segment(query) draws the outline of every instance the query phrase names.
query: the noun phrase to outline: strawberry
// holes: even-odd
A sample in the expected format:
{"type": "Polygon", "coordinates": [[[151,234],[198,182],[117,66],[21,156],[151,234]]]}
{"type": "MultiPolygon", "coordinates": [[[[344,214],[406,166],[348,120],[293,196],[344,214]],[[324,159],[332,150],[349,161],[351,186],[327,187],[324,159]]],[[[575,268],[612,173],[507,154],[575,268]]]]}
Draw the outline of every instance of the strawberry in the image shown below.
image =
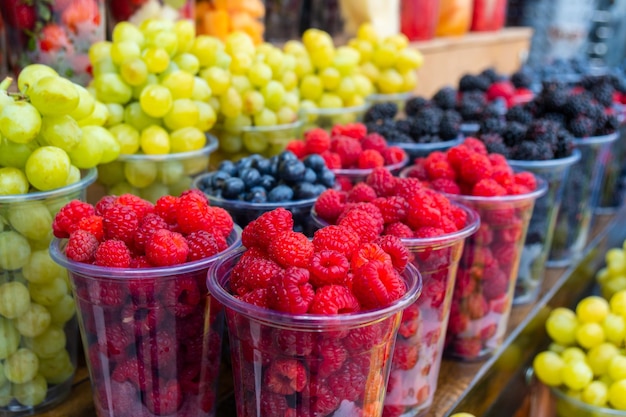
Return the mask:
{"type": "Polygon", "coordinates": [[[7,0],[2,3],[3,12],[2,16],[8,25],[18,28],[24,31],[32,31],[35,25],[37,18],[37,16],[34,5],[28,4],[23,0],[7,0]]]}

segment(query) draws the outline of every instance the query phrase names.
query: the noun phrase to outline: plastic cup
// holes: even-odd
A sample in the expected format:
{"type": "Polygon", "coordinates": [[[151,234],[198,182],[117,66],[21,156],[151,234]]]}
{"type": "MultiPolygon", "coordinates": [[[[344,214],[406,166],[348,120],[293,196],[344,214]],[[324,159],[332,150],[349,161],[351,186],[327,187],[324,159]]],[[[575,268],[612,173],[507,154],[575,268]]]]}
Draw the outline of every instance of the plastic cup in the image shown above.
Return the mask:
{"type": "Polygon", "coordinates": [[[144,199],[154,203],[160,197],[166,195],[178,195],[191,187],[192,179],[197,175],[208,171],[210,155],[217,149],[217,139],[211,135],[207,135],[207,144],[202,148],[196,151],[155,155],[137,154],[120,155],[116,161],[98,166],[98,183],[103,186],[103,195],[121,195],[127,193],[139,196],[144,199]]]}
{"type": "Polygon", "coordinates": [[[597,214],[613,214],[620,208],[624,201],[624,178],[626,174],[626,125],[623,121],[624,117],[622,107],[617,109],[621,123],[619,131],[619,138],[612,144],[609,159],[606,163],[604,176],[601,184],[599,200],[593,211],[597,214]]]}
{"type": "Polygon", "coordinates": [[[581,151],[581,158],[571,169],[564,186],[563,199],[557,218],[551,250],[545,266],[552,267],[565,267],[581,255],[589,236],[593,210],[597,204],[600,193],[600,186],[604,173],[606,161],[610,159],[611,147],[620,135],[615,133],[610,135],[584,138],[575,140],[575,147],[581,151]]]}
{"type": "Polygon", "coordinates": [[[71,295],[67,281],[67,271],[54,263],[48,253],[48,246],[52,238],[52,225],[54,217],[60,208],[74,199],[85,200],[87,187],[96,180],[97,173],[95,168],[84,172],[80,181],[56,190],[18,195],[0,195],[0,368],[4,371],[0,376],[0,415],[5,416],[33,414],[59,403],[70,393],[77,359],[78,329],[75,312],[75,302],[71,295]]]}
{"type": "Polygon", "coordinates": [[[477,134],[480,129],[480,124],[477,122],[463,122],[461,125],[461,132],[464,136],[465,137],[472,137],[477,134]]]}
{"type": "Polygon", "coordinates": [[[235,228],[227,239],[229,246],[225,251],[212,257],[175,266],[139,269],[102,267],[71,261],[64,254],[65,240],[54,239],[50,247],[50,254],[55,261],[68,269],[73,292],[77,301],[79,321],[86,360],[89,369],[96,411],[98,417],[140,416],[151,417],[156,415],[179,416],[214,416],[221,354],[223,322],[223,310],[207,291],[205,283],[207,272],[211,265],[241,245],[241,229],[235,228]]]}
{"type": "Polygon", "coordinates": [[[404,110],[406,101],[410,99],[415,96],[414,92],[410,91],[410,92],[397,93],[393,94],[372,94],[366,97],[366,101],[370,106],[372,105],[391,102],[396,104],[400,113],[404,110]]]}
{"type": "Polygon", "coordinates": [[[223,257],[210,271],[207,284],[210,292],[224,306],[230,342],[237,416],[269,416],[280,415],[289,407],[295,415],[321,415],[333,417],[359,415],[381,416],[394,343],[403,309],[415,302],[421,291],[421,277],[413,266],[409,265],[403,275],[408,291],[402,298],[386,308],[349,314],[331,315],[292,315],[263,308],[248,304],[231,295],[229,288],[230,273],[242,252],[223,257]]]}
{"type": "Polygon", "coordinates": [[[537,177],[537,189],[527,194],[496,197],[486,197],[446,194],[451,200],[459,202],[477,211],[481,220],[481,225],[477,232],[466,240],[458,271],[446,336],[446,352],[452,357],[462,360],[470,361],[484,358],[500,347],[504,337],[510,313],[519,264],[526,236],[528,226],[536,199],[545,194],[548,188],[546,181],[537,177]]]}
{"type": "Polygon", "coordinates": [[[548,190],[546,194],[536,200],[532,216],[530,220],[520,261],[513,302],[514,305],[534,302],[539,294],[545,273],[545,266],[552,242],[556,221],[557,214],[561,205],[564,187],[571,166],[580,160],[580,151],[575,150],[570,157],[544,161],[529,161],[509,160],[509,165],[515,169],[523,171],[528,171],[544,179],[548,185],[548,190]]]}
{"type": "Polygon", "coordinates": [[[370,104],[366,102],[365,104],[357,106],[338,108],[315,108],[301,109],[301,118],[304,124],[304,131],[308,130],[315,127],[319,127],[330,131],[335,124],[344,124],[362,121],[365,113],[369,109],[370,104]]]}
{"type": "Polygon", "coordinates": [[[431,143],[390,143],[389,146],[397,146],[403,149],[408,154],[410,161],[420,157],[426,157],[431,153],[437,151],[443,152],[450,148],[461,144],[465,138],[461,134],[457,139],[446,141],[431,143]]]}
{"type": "MultiPolygon", "coordinates": [[[[347,169],[332,169],[331,171],[335,173],[336,181],[342,189],[347,190],[351,189],[355,185],[360,182],[364,182],[369,174],[374,170],[372,169],[347,169]]],[[[394,164],[387,165],[384,167],[393,174],[398,174],[401,170],[409,161],[409,157],[407,156],[401,161],[394,164]]]]}

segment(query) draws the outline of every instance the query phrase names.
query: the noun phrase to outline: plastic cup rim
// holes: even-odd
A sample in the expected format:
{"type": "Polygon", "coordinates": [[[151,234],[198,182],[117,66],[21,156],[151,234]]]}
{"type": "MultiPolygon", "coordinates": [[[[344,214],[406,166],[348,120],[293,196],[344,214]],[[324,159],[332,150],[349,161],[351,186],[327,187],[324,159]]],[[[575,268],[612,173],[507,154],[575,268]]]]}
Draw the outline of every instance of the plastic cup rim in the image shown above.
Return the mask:
{"type": "Polygon", "coordinates": [[[264,133],[274,132],[299,128],[303,126],[303,121],[299,118],[293,122],[284,124],[279,124],[271,126],[241,126],[241,132],[248,133],[253,133],[257,132],[264,133]]]}
{"type": "Polygon", "coordinates": [[[370,107],[371,103],[365,102],[366,103],[356,106],[347,107],[331,108],[319,108],[319,107],[312,109],[300,109],[300,114],[304,117],[312,115],[321,116],[333,116],[340,115],[348,113],[357,113],[364,112],[370,107]]]}
{"type": "Polygon", "coordinates": [[[466,136],[461,132],[459,132],[459,135],[454,139],[446,141],[431,143],[412,143],[390,142],[390,146],[396,146],[409,151],[433,151],[441,149],[445,149],[462,143],[466,136]]]}
{"type": "Polygon", "coordinates": [[[382,93],[372,93],[365,97],[366,102],[377,103],[388,101],[402,100],[406,100],[415,96],[414,91],[407,91],[409,92],[389,93],[388,94],[382,93]]]}
{"type": "MultiPolygon", "coordinates": [[[[370,174],[375,168],[361,169],[349,169],[346,168],[342,169],[330,169],[336,176],[366,176],[370,174]]],[[[405,154],[403,160],[397,163],[383,166],[383,167],[390,171],[397,170],[403,168],[407,164],[409,160],[409,156],[405,154]]]]}
{"type": "Polygon", "coordinates": [[[207,140],[207,144],[203,147],[197,150],[184,152],[163,154],[120,154],[116,161],[125,162],[130,162],[143,161],[158,162],[174,160],[183,160],[201,156],[207,156],[218,148],[218,141],[216,137],[209,133],[205,133],[207,140]]]}
{"type": "MultiPolygon", "coordinates": [[[[255,203],[239,200],[231,200],[220,198],[204,192],[211,203],[216,203],[216,205],[230,208],[243,209],[269,210],[281,207],[288,209],[304,207],[313,205],[317,199],[317,197],[301,200],[278,202],[255,203]]],[[[208,174],[204,174],[194,179],[192,186],[194,188],[198,188],[197,183],[208,174]]]]}
{"type": "Polygon", "coordinates": [[[586,403],[575,398],[569,396],[565,393],[558,387],[548,386],[551,392],[553,392],[559,399],[567,402],[584,411],[591,412],[606,414],[612,416],[626,416],[626,411],[609,408],[606,407],[596,406],[586,403]]]}
{"type": "Polygon", "coordinates": [[[614,132],[606,135],[595,136],[591,136],[582,138],[574,138],[574,143],[576,146],[583,145],[589,145],[602,144],[612,142],[619,138],[619,131],[614,132]]]}
{"type": "Polygon", "coordinates": [[[579,161],[581,157],[581,153],[579,149],[574,149],[571,155],[563,158],[552,159],[548,160],[534,161],[518,160],[506,159],[512,167],[525,169],[526,168],[549,168],[573,165],[575,163],[579,161]]]}
{"type": "Polygon", "coordinates": [[[491,203],[495,202],[502,203],[509,203],[522,202],[530,200],[535,200],[545,194],[548,189],[548,182],[538,176],[535,176],[537,184],[537,188],[529,193],[512,195],[487,197],[485,196],[474,196],[459,194],[453,194],[442,192],[441,193],[450,199],[465,201],[476,203],[491,203]]]}
{"type": "Polygon", "coordinates": [[[46,200],[59,197],[70,194],[84,188],[86,189],[89,185],[95,182],[97,178],[97,170],[96,167],[83,170],[85,173],[79,181],[56,189],[45,191],[40,191],[23,194],[0,195],[0,204],[46,200]]]}

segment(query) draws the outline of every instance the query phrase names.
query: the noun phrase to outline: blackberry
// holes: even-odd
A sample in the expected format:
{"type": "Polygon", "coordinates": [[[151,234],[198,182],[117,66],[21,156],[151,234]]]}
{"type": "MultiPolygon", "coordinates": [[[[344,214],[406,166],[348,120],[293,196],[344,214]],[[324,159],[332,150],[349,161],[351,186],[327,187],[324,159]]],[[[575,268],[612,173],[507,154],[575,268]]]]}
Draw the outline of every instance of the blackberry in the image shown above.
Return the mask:
{"type": "Polygon", "coordinates": [[[493,101],[489,103],[484,107],[482,117],[485,118],[493,118],[500,117],[506,113],[507,109],[506,101],[502,98],[498,98],[493,101]]]}
{"type": "Polygon", "coordinates": [[[587,116],[591,119],[593,120],[597,120],[603,116],[604,114],[604,108],[601,104],[593,102],[590,102],[588,106],[588,112],[587,116]]]}
{"type": "Polygon", "coordinates": [[[480,76],[487,78],[490,82],[490,84],[494,83],[501,80],[502,78],[495,70],[494,68],[487,68],[480,73],[480,76]]]}
{"type": "Polygon", "coordinates": [[[613,103],[613,98],[614,90],[613,86],[607,83],[603,83],[595,86],[590,90],[592,94],[594,99],[599,103],[605,107],[611,107],[613,103]]]}
{"type": "Polygon", "coordinates": [[[478,94],[472,93],[464,93],[457,105],[457,110],[465,122],[466,121],[477,121],[481,119],[486,103],[486,101],[483,94],[479,92],[478,94]]]}
{"type": "Polygon", "coordinates": [[[515,105],[508,110],[505,116],[506,120],[510,122],[516,122],[527,125],[531,123],[533,119],[532,114],[528,111],[521,105],[515,105]]]}
{"type": "Polygon", "coordinates": [[[612,114],[603,114],[603,116],[596,121],[596,126],[595,135],[605,135],[613,133],[619,128],[619,122],[616,116],[612,114]]]}
{"type": "Polygon", "coordinates": [[[383,121],[365,123],[368,133],[377,133],[385,137],[386,137],[387,132],[391,131],[396,129],[396,123],[392,120],[381,120],[383,121]]]}
{"type": "Polygon", "coordinates": [[[489,153],[498,153],[508,157],[510,153],[509,149],[504,143],[502,138],[499,134],[493,133],[486,133],[479,136],[480,140],[484,143],[486,148],[489,153]]]}
{"type": "Polygon", "coordinates": [[[467,74],[462,76],[459,82],[459,91],[464,92],[476,91],[480,91],[485,92],[489,87],[491,83],[487,77],[480,75],[475,75],[467,74]]]}
{"type": "Polygon", "coordinates": [[[408,135],[410,134],[410,123],[409,121],[405,119],[400,119],[402,120],[396,120],[395,123],[395,129],[400,132],[405,134],[408,135]]]}
{"type": "Polygon", "coordinates": [[[521,143],[525,139],[527,129],[526,125],[516,122],[508,122],[501,135],[506,146],[511,147],[511,148],[521,143]]]}
{"type": "Polygon", "coordinates": [[[440,138],[444,141],[456,139],[458,137],[462,120],[461,116],[454,110],[448,110],[444,112],[444,113],[439,126],[439,134],[440,138]]]}
{"type": "Polygon", "coordinates": [[[543,113],[542,119],[549,120],[557,123],[562,126],[565,126],[567,122],[565,115],[561,113],[551,112],[547,113],[543,113]]]}
{"type": "Polygon", "coordinates": [[[572,119],[577,117],[580,115],[585,115],[589,114],[589,110],[590,104],[592,98],[590,94],[586,92],[579,94],[570,94],[568,97],[566,102],[562,108],[562,112],[568,119],[572,119]]]}
{"type": "Polygon", "coordinates": [[[567,129],[571,132],[574,137],[578,138],[582,138],[587,137],[593,135],[596,128],[595,124],[593,120],[585,116],[580,116],[570,121],[567,126],[567,129]]]}
{"type": "Polygon", "coordinates": [[[523,88],[530,89],[533,81],[531,73],[528,69],[523,68],[518,71],[512,74],[510,80],[516,88],[523,88]]]}
{"type": "Polygon", "coordinates": [[[526,160],[530,161],[537,160],[549,160],[554,158],[554,153],[552,147],[548,143],[542,142],[523,141],[523,142],[516,146],[511,156],[513,160],[526,160]]]}
{"type": "Polygon", "coordinates": [[[538,99],[542,104],[545,113],[554,112],[558,113],[561,112],[562,108],[565,104],[567,102],[568,94],[565,90],[559,89],[550,89],[542,91],[538,99]]]}
{"type": "Polygon", "coordinates": [[[560,129],[557,135],[557,143],[554,149],[554,158],[562,158],[570,156],[572,154],[574,147],[574,136],[565,129],[560,129]]]}
{"type": "Polygon", "coordinates": [[[404,111],[407,116],[413,116],[417,114],[421,110],[427,107],[431,107],[431,102],[423,97],[413,97],[406,101],[404,111]]]}
{"type": "Polygon", "coordinates": [[[491,133],[500,134],[504,129],[506,125],[505,121],[499,117],[490,117],[483,119],[480,123],[479,133],[491,133]]]}
{"type": "Polygon", "coordinates": [[[410,134],[414,139],[425,135],[436,135],[439,131],[439,125],[443,116],[443,112],[440,108],[425,108],[413,117],[409,119],[410,123],[410,134]]]}
{"type": "Polygon", "coordinates": [[[439,107],[445,110],[454,109],[456,104],[457,98],[457,93],[455,89],[451,87],[443,87],[432,97],[432,101],[439,107]]]}
{"type": "Polygon", "coordinates": [[[483,92],[479,91],[470,91],[472,92],[467,92],[463,94],[462,94],[460,102],[461,101],[471,101],[476,102],[482,105],[482,106],[486,106],[487,105],[487,101],[486,96],[483,92]]]}
{"type": "Polygon", "coordinates": [[[392,144],[393,143],[412,143],[416,142],[412,139],[412,137],[404,133],[397,130],[391,130],[393,131],[389,131],[385,137],[388,143],[392,144]]]}
{"type": "Polygon", "coordinates": [[[626,93],[626,79],[625,79],[623,74],[612,74],[610,77],[610,82],[614,89],[619,92],[623,94],[626,93]]]}
{"type": "Polygon", "coordinates": [[[384,103],[379,103],[375,104],[365,113],[364,118],[364,122],[376,122],[382,120],[394,119],[398,112],[398,107],[396,103],[392,102],[386,102],[384,103]]]}
{"type": "Polygon", "coordinates": [[[543,119],[537,119],[530,124],[527,129],[525,139],[528,141],[538,143],[546,143],[550,147],[556,146],[558,132],[560,128],[558,124],[552,121],[543,119]]]}
{"type": "Polygon", "coordinates": [[[420,137],[414,142],[422,144],[429,143],[437,143],[441,142],[441,140],[440,136],[436,135],[425,135],[420,137]]]}

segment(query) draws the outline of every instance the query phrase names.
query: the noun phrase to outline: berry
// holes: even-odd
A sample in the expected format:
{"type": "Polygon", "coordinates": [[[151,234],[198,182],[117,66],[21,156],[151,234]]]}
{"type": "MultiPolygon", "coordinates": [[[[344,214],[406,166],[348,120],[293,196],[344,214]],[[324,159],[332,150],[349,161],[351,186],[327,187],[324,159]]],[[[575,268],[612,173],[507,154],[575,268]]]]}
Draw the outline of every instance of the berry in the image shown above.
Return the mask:
{"type": "Polygon", "coordinates": [[[451,87],[443,87],[435,93],[436,94],[432,97],[432,101],[439,107],[446,110],[455,108],[457,97],[457,93],[455,89],[451,87]]]}
{"type": "Polygon", "coordinates": [[[324,160],[326,165],[329,169],[341,169],[342,167],[342,162],[341,157],[337,153],[329,151],[326,151],[320,154],[324,160]]]}
{"type": "Polygon", "coordinates": [[[139,226],[139,219],[135,211],[128,206],[115,204],[104,213],[103,224],[105,239],[114,239],[122,241],[129,245],[133,243],[133,238],[139,226]]]}
{"type": "Polygon", "coordinates": [[[364,150],[368,150],[370,149],[375,150],[382,154],[382,153],[387,147],[387,142],[385,138],[381,135],[376,133],[370,133],[364,137],[361,142],[361,145],[364,150]]]}
{"type": "Polygon", "coordinates": [[[390,197],[380,197],[373,200],[372,202],[379,210],[383,218],[384,224],[386,224],[405,221],[408,205],[407,201],[403,197],[397,196],[392,196],[390,197]]]}
{"type": "Polygon", "coordinates": [[[95,214],[95,208],[89,204],[76,200],[72,200],[59,210],[52,224],[54,236],[58,238],[67,238],[77,225],[83,218],[91,216],[95,214]]]}
{"type": "Polygon", "coordinates": [[[150,213],[141,220],[139,228],[135,232],[133,240],[134,246],[135,249],[142,253],[145,251],[145,245],[153,233],[161,229],[168,229],[168,223],[159,216],[153,213],[150,213]]]}
{"type": "Polygon", "coordinates": [[[396,177],[394,177],[392,173],[384,168],[380,167],[375,169],[366,177],[366,183],[375,190],[377,195],[380,197],[390,196],[394,194],[395,189],[397,181],[398,181],[396,177]]]}
{"type": "Polygon", "coordinates": [[[531,191],[537,189],[537,182],[536,178],[532,173],[528,172],[521,172],[514,175],[514,180],[516,184],[521,185],[525,187],[531,191]]]}
{"type": "Polygon", "coordinates": [[[350,263],[345,255],[339,252],[332,250],[323,250],[315,252],[311,261],[310,270],[311,274],[310,279],[311,283],[316,287],[321,287],[325,285],[336,284],[346,284],[350,267],[350,263]]]}
{"type": "Polygon", "coordinates": [[[241,258],[239,262],[235,265],[231,274],[231,288],[236,294],[243,295],[251,291],[258,289],[263,289],[268,287],[273,277],[280,274],[283,270],[277,263],[269,259],[252,255],[253,250],[248,250],[241,258]]]}
{"type": "Polygon", "coordinates": [[[373,241],[379,234],[382,229],[383,224],[381,215],[381,220],[379,223],[372,215],[361,209],[355,209],[345,212],[338,224],[341,227],[351,228],[359,237],[359,243],[365,243],[373,241]]]}
{"type": "Polygon", "coordinates": [[[405,151],[401,148],[397,146],[389,146],[382,151],[381,154],[384,160],[384,165],[395,165],[407,160],[407,155],[405,151]]]}
{"type": "Polygon", "coordinates": [[[390,255],[392,263],[395,269],[400,272],[404,271],[410,258],[410,254],[407,248],[400,240],[400,239],[393,236],[382,236],[377,239],[377,243],[383,251],[390,255]]]}
{"type": "Polygon", "coordinates": [[[375,104],[365,113],[364,118],[364,123],[376,122],[386,120],[393,120],[398,112],[398,107],[396,103],[392,102],[386,102],[384,103],[379,103],[375,104]]]}
{"type": "Polygon", "coordinates": [[[328,377],[328,385],[333,388],[333,393],[339,398],[346,401],[357,401],[364,391],[367,383],[367,379],[360,365],[353,361],[348,360],[343,365],[340,370],[328,377]]]}
{"type": "Polygon", "coordinates": [[[169,380],[169,381],[155,385],[154,390],[146,393],[144,401],[147,409],[152,413],[159,415],[170,415],[176,412],[182,403],[183,397],[179,383],[175,380],[169,380]]]}
{"type": "Polygon", "coordinates": [[[314,251],[313,243],[303,234],[290,231],[274,236],[274,238],[270,243],[268,249],[268,253],[273,260],[283,267],[293,266],[305,268],[309,265],[314,251]]]}
{"type": "Polygon", "coordinates": [[[449,194],[460,194],[461,192],[460,188],[454,180],[443,178],[439,178],[430,182],[430,186],[435,190],[441,192],[449,194]]]}
{"type": "Polygon", "coordinates": [[[242,301],[249,304],[264,308],[270,308],[268,296],[268,290],[265,288],[257,288],[242,295],[237,297],[242,301]]]}
{"type": "Polygon", "coordinates": [[[354,271],[358,270],[358,268],[371,261],[377,260],[383,263],[391,263],[391,258],[378,244],[374,243],[367,243],[361,245],[357,251],[353,256],[351,260],[351,266],[354,271]]]}
{"type": "Polygon", "coordinates": [[[334,223],[344,209],[346,200],[346,195],[339,191],[331,189],[325,191],[319,196],[314,205],[315,212],[320,218],[325,220],[330,223],[334,223]]]}
{"type": "Polygon", "coordinates": [[[414,237],[413,231],[409,226],[405,224],[400,222],[392,223],[386,225],[383,232],[383,235],[387,235],[394,236],[400,238],[410,238],[414,237]]]}
{"type": "Polygon", "coordinates": [[[351,190],[347,192],[346,197],[347,202],[349,203],[370,202],[377,198],[376,193],[370,186],[365,183],[360,182],[356,184],[351,190]]]}
{"type": "Polygon", "coordinates": [[[94,260],[96,251],[99,244],[98,239],[90,232],[82,230],[78,230],[71,233],[65,250],[66,256],[70,259],[79,262],[90,263],[94,260]]]}
{"type": "Polygon", "coordinates": [[[326,151],[330,149],[330,137],[327,132],[327,131],[321,128],[315,128],[306,132],[304,136],[305,146],[305,154],[321,154],[326,151]]]}
{"type": "Polygon", "coordinates": [[[176,212],[178,204],[178,198],[170,195],[160,197],[155,204],[155,213],[163,219],[169,224],[172,225],[177,222],[177,217],[176,212]]]}
{"type": "Polygon", "coordinates": [[[211,231],[213,226],[211,217],[209,213],[209,207],[205,196],[197,193],[189,193],[179,196],[176,208],[176,219],[181,231],[184,233],[190,233],[194,231],[202,230],[211,231]]]}
{"type": "Polygon", "coordinates": [[[292,153],[298,157],[298,158],[302,158],[307,154],[305,142],[298,140],[291,140],[285,147],[285,151],[288,151],[292,153]]]}
{"type": "Polygon", "coordinates": [[[115,199],[114,204],[124,205],[132,209],[136,214],[138,219],[142,219],[146,215],[154,211],[154,206],[149,202],[140,198],[140,197],[130,194],[123,194],[115,199]]]}
{"type": "Polygon", "coordinates": [[[309,308],[309,313],[326,315],[345,314],[353,313],[359,311],[359,303],[348,287],[341,285],[326,285],[316,289],[314,297],[309,308]]]}
{"type": "Polygon", "coordinates": [[[358,248],[359,244],[359,235],[352,229],[334,225],[331,225],[318,230],[314,234],[312,241],[316,252],[327,250],[333,250],[343,254],[350,260],[358,248]]]}
{"type": "Polygon", "coordinates": [[[486,178],[479,181],[473,186],[471,194],[475,196],[493,197],[496,196],[503,196],[507,194],[507,190],[494,180],[490,178],[486,178]]]}
{"type": "Polygon", "coordinates": [[[195,311],[198,305],[202,301],[202,296],[198,287],[198,284],[194,278],[190,276],[181,276],[173,279],[168,279],[162,291],[162,303],[174,316],[179,318],[186,317],[195,311]]]}
{"type": "Polygon", "coordinates": [[[303,268],[291,267],[285,270],[280,274],[276,275],[272,278],[268,287],[268,295],[270,307],[276,310],[292,314],[303,314],[308,311],[314,298],[315,292],[312,286],[309,282],[309,271],[303,268]]]}
{"type": "Polygon", "coordinates": [[[356,166],[360,155],[363,150],[359,141],[350,137],[344,136],[333,137],[331,141],[331,150],[337,154],[338,154],[341,161],[341,168],[351,168],[356,166]]]}
{"type": "Polygon", "coordinates": [[[254,228],[253,229],[256,240],[260,248],[266,248],[279,236],[292,230],[294,225],[292,213],[284,208],[277,208],[277,209],[264,213],[256,219],[254,228]]]}
{"type": "Polygon", "coordinates": [[[107,209],[113,205],[115,201],[116,197],[111,195],[110,195],[102,197],[96,204],[95,207],[95,214],[99,216],[103,216],[107,209]]]}
{"type": "Polygon", "coordinates": [[[419,358],[419,346],[413,343],[407,343],[403,341],[398,340],[394,347],[393,360],[393,365],[395,369],[409,370],[414,368],[419,358]]]}
{"type": "Polygon", "coordinates": [[[314,347],[315,362],[310,363],[309,366],[312,372],[317,374],[318,378],[324,378],[339,370],[348,357],[347,351],[340,341],[334,338],[325,338],[319,341],[314,347]]]}
{"type": "Polygon", "coordinates": [[[201,230],[202,231],[192,232],[185,237],[189,250],[187,257],[187,261],[194,261],[214,256],[226,248],[225,247],[221,247],[215,238],[211,233],[201,230]]]}
{"type": "Polygon", "coordinates": [[[371,149],[367,149],[362,151],[358,158],[357,165],[358,169],[371,169],[384,166],[385,161],[382,155],[376,150],[371,149]]]}
{"type": "Polygon", "coordinates": [[[168,266],[180,264],[186,262],[189,251],[189,247],[186,240],[181,234],[164,229],[159,229],[150,236],[145,245],[146,255],[151,264],[158,266],[168,266]]]}
{"type": "Polygon", "coordinates": [[[103,218],[97,215],[91,215],[93,216],[84,217],[79,221],[77,229],[89,232],[100,242],[104,237],[103,218]]]}
{"type": "Polygon", "coordinates": [[[101,243],[96,250],[95,255],[95,265],[107,267],[124,268],[130,267],[131,255],[130,251],[124,242],[119,240],[108,240],[101,243]]]}
{"type": "Polygon", "coordinates": [[[331,137],[340,136],[344,136],[360,140],[367,134],[367,130],[365,125],[361,123],[349,123],[344,125],[334,125],[331,131],[331,137]]]}
{"type": "Polygon", "coordinates": [[[424,108],[429,107],[432,103],[428,100],[423,97],[413,97],[407,100],[405,104],[405,108],[404,111],[407,116],[413,116],[415,115],[424,108]]]}
{"type": "Polygon", "coordinates": [[[493,170],[490,162],[486,155],[484,155],[477,153],[472,153],[469,157],[460,167],[458,174],[460,179],[467,184],[474,184],[483,179],[491,177],[493,170]]]}
{"type": "Polygon", "coordinates": [[[357,298],[364,309],[375,308],[389,304],[403,295],[406,290],[404,283],[390,264],[374,260],[362,266],[354,273],[352,289],[354,294],[357,298]]]}

